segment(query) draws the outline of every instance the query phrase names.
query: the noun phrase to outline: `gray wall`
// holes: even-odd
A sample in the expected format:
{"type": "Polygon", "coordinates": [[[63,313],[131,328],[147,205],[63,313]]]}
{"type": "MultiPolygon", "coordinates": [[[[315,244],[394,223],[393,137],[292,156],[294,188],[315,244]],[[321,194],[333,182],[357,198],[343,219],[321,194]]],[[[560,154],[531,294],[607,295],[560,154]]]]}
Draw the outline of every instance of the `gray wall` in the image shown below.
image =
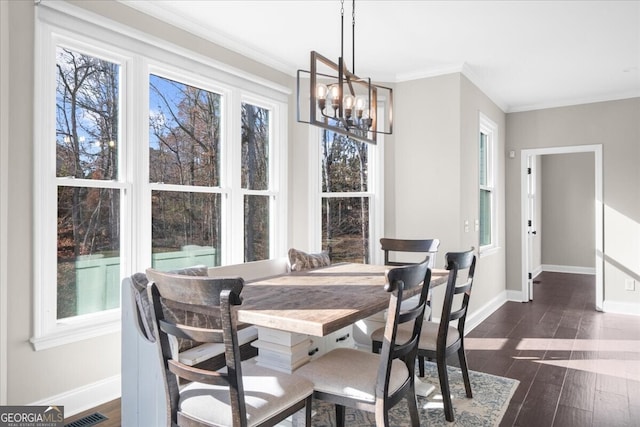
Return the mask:
{"type": "Polygon", "coordinates": [[[595,209],[595,174],[593,153],[575,153],[573,154],[556,154],[539,156],[540,159],[538,173],[541,177],[541,227],[538,231],[542,241],[541,257],[543,265],[594,269],[595,238],[594,233],[595,209]]]}
{"type": "Polygon", "coordinates": [[[514,290],[520,290],[521,258],[520,212],[521,191],[520,186],[520,150],[528,149],[600,144],[603,148],[604,276],[604,294],[605,308],[640,313],[640,289],[637,285],[634,292],[624,290],[625,280],[632,279],[640,281],[640,98],[621,100],[507,114],[507,150],[515,150],[518,158],[507,161],[506,169],[507,231],[507,288],[514,290]]]}
{"type": "MultiPolygon", "coordinates": [[[[401,238],[437,238],[441,240],[436,267],[441,268],[444,264],[444,254],[448,251],[460,251],[479,246],[478,234],[473,225],[479,214],[478,149],[480,111],[498,125],[497,161],[498,223],[498,250],[479,259],[470,312],[480,313],[505,294],[504,166],[505,114],[463,74],[457,73],[442,76],[398,83],[394,95],[395,103],[394,107],[395,129],[393,137],[386,145],[385,162],[385,236],[401,238]],[[469,232],[464,229],[464,221],[470,222],[469,232]]],[[[442,288],[434,292],[434,300],[441,298],[442,288]]],[[[439,316],[437,308],[433,315],[439,316]]]]}

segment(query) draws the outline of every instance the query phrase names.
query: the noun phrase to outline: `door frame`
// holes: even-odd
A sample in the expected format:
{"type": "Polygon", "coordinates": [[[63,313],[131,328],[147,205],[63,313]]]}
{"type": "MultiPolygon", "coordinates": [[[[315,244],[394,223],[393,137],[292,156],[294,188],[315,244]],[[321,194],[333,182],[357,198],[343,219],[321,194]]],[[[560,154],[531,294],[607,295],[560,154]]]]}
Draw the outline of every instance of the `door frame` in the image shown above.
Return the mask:
{"type": "Polygon", "coordinates": [[[8,37],[9,29],[8,2],[0,1],[0,125],[0,405],[7,405],[8,383],[7,379],[8,367],[8,353],[7,346],[8,340],[7,336],[8,332],[8,305],[7,301],[8,287],[7,261],[8,253],[8,240],[7,236],[8,226],[8,151],[9,132],[8,128],[9,120],[9,81],[8,77],[9,71],[9,46],[8,37]]]}
{"type": "Polygon", "coordinates": [[[521,249],[522,259],[521,264],[522,268],[521,275],[522,302],[528,302],[530,298],[528,284],[528,274],[531,270],[529,253],[528,234],[529,228],[527,224],[528,216],[528,185],[527,170],[529,157],[551,154],[564,154],[594,152],[595,190],[595,222],[594,226],[595,240],[595,273],[596,277],[595,306],[597,311],[603,311],[604,282],[603,278],[604,270],[603,229],[603,167],[602,144],[589,145],[556,147],[521,150],[521,249]]]}

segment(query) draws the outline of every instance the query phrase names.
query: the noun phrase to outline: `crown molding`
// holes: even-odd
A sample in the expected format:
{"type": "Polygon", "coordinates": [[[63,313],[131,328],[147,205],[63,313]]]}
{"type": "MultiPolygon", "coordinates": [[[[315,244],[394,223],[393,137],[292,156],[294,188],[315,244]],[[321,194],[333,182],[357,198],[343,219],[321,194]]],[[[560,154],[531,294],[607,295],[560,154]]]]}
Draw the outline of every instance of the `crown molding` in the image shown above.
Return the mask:
{"type": "Polygon", "coordinates": [[[196,23],[183,16],[176,14],[174,9],[169,10],[164,6],[162,2],[154,1],[122,0],[117,0],[118,2],[164,22],[216,44],[224,48],[256,61],[288,75],[295,75],[297,70],[296,68],[289,64],[281,61],[274,60],[274,58],[222,32],[218,31],[211,27],[196,23]]]}

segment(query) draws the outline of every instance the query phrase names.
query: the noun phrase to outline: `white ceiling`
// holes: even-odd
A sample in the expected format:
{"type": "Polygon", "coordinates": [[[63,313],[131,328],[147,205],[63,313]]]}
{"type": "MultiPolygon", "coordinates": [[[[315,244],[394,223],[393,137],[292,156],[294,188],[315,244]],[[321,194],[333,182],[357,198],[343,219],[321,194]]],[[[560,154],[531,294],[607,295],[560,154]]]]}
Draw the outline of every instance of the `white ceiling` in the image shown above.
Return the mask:
{"type": "MultiPolygon", "coordinates": [[[[398,82],[453,72],[463,72],[506,112],[518,111],[640,96],[640,1],[419,1],[357,0],[355,6],[355,25],[356,41],[355,74],[382,82],[398,82]]],[[[263,1],[120,0],[126,4],[291,75],[299,68],[309,69],[309,51],[314,50],[337,62],[340,51],[340,0],[263,1]]],[[[351,70],[351,0],[344,0],[345,58],[351,70]]]]}

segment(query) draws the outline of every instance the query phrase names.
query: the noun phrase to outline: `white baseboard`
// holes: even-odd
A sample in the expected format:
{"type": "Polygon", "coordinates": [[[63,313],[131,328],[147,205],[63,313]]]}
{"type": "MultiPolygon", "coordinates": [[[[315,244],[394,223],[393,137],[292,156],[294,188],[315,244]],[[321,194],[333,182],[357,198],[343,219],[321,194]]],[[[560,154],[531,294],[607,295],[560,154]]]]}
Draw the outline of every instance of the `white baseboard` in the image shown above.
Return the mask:
{"type": "Polygon", "coordinates": [[[524,301],[523,294],[521,290],[510,290],[508,289],[504,292],[506,292],[506,299],[507,301],[518,302],[522,302],[524,301]]]}
{"type": "Polygon", "coordinates": [[[534,278],[536,277],[544,271],[542,265],[540,265],[531,272],[532,273],[532,277],[534,278]]]}
{"type": "Polygon", "coordinates": [[[611,313],[633,315],[640,316],[640,304],[635,303],[631,303],[612,301],[603,301],[603,311],[606,313],[611,313]]]}
{"type": "Polygon", "coordinates": [[[121,376],[117,375],[94,383],[32,403],[29,405],[42,406],[55,405],[64,406],[64,414],[65,418],[90,409],[121,397],[121,376]]]}
{"type": "Polygon", "coordinates": [[[507,301],[507,291],[503,291],[491,300],[478,309],[468,315],[465,325],[465,334],[472,330],[499,308],[507,301]]]}
{"type": "Polygon", "coordinates": [[[542,264],[542,271],[551,272],[567,273],[580,274],[585,274],[594,275],[596,272],[595,268],[590,267],[570,266],[556,265],[542,264]]]}

